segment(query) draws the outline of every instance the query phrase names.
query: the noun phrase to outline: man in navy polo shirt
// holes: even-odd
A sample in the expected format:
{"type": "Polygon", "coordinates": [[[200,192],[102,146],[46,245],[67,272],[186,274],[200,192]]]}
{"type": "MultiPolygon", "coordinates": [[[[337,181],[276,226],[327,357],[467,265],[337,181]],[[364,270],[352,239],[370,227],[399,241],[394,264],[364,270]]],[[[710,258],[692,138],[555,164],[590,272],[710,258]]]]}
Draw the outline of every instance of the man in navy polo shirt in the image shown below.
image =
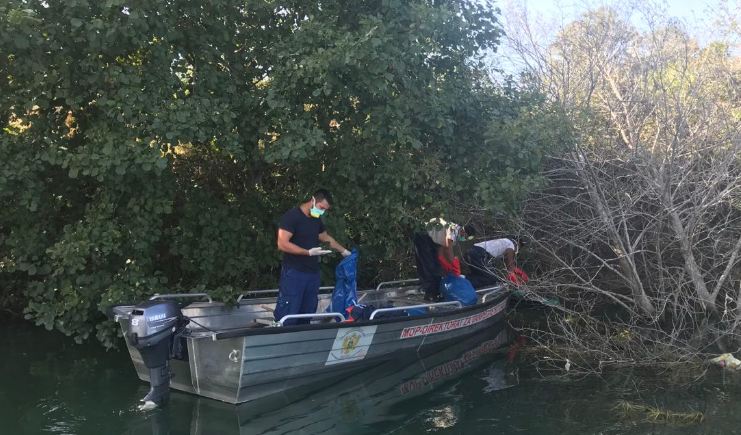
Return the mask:
{"type": "MultiPolygon", "coordinates": [[[[277,246],[283,255],[278,297],[274,314],[276,321],[289,314],[316,313],[320,280],[319,256],[332,252],[319,247],[320,242],[328,243],[330,247],[345,256],[351,255],[349,251],[333,239],[326,231],[321,216],[331,207],[332,199],[331,195],[326,189],[318,189],[309,200],[286,212],[281,218],[278,231],[277,246]]],[[[283,325],[307,324],[311,319],[289,319],[283,325]]]]}

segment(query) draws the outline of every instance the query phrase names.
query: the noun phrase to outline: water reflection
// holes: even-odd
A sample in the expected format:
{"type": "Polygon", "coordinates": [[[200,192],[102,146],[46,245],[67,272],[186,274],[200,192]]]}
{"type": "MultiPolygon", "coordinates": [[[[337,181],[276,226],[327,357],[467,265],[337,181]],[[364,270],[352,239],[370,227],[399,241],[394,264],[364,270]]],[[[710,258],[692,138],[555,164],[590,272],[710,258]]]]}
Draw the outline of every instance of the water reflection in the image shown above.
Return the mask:
{"type": "Polygon", "coordinates": [[[501,345],[510,339],[494,330],[447,349],[437,349],[422,356],[399,354],[395,361],[373,367],[361,376],[339,377],[301,390],[237,407],[175,391],[169,406],[156,412],[140,413],[135,406],[146,393],[149,385],[138,381],[126,351],[106,352],[96,343],[80,345],[56,333],[24,324],[0,326],[0,348],[5,352],[0,361],[0,434],[72,434],[76,435],[125,434],[215,434],[292,433],[363,434],[391,433],[395,435],[428,433],[451,434],[490,433],[641,435],[646,434],[741,434],[741,417],[735,405],[741,401],[741,372],[698,367],[619,370],[583,379],[560,376],[543,377],[531,368],[533,353],[521,353],[518,358],[519,374],[511,361],[523,342],[501,345]],[[647,408],[676,413],[703,412],[702,422],[684,423],[676,418],[654,419],[647,408]],[[618,405],[628,403],[635,413],[619,412],[618,405]]]}
{"type": "Polygon", "coordinates": [[[451,404],[428,410],[429,406],[416,398],[447,383],[454,383],[462,374],[489,366],[485,370],[486,375],[482,382],[491,391],[508,388],[517,383],[516,370],[508,364],[512,358],[507,352],[512,336],[510,331],[502,327],[480,333],[446,348],[433,349],[421,355],[414,353],[399,353],[394,360],[380,363],[361,374],[338,377],[241,405],[234,405],[174,392],[169,406],[138,419],[129,426],[127,433],[151,433],[155,434],[188,433],[192,435],[220,434],[313,434],[376,433],[380,430],[387,431],[404,424],[410,414],[429,412],[427,427],[434,428],[447,428],[457,424],[459,411],[451,404]]]}

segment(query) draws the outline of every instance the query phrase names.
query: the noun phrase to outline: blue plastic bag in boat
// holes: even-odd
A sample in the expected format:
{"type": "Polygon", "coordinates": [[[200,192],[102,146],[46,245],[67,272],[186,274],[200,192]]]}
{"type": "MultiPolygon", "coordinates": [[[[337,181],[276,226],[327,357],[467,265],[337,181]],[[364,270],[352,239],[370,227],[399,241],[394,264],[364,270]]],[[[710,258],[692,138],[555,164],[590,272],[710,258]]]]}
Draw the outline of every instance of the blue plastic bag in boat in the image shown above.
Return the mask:
{"type": "Polygon", "coordinates": [[[351,254],[343,259],[337,266],[335,272],[336,278],[336,282],[328,311],[333,312],[337,312],[345,314],[347,308],[357,304],[357,282],[356,282],[358,254],[357,249],[353,249],[351,254]]]}
{"type": "Polygon", "coordinates": [[[471,283],[465,278],[461,276],[456,276],[452,274],[449,274],[441,280],[440,289],[441,293],[446,301],[460,301],[462,305],[467,306],[476,304],[477,300],[477,295],[471,283]]]}

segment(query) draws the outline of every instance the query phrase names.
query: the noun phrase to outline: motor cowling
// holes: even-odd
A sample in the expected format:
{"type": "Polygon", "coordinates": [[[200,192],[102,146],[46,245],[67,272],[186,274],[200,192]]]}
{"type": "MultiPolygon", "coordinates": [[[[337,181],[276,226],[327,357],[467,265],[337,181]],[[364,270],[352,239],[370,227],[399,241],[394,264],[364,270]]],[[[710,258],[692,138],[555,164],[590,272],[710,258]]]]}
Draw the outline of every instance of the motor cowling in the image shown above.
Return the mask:
{"type": "Polygon", "coordinates": [[[152,408],[166,403],[169,398],[169,383],[171,376],[169,362],[172,357],[176,340],[183,331],[188,321],[183,315],[177,303],[169,300],[152,300],[138,305],[131,311],[129,325],[124,335],[127,343],[137,349],[140,353],[145,366],[149,369],[150,381],[150,391],[142,400],[144,408],[152,408]]]}

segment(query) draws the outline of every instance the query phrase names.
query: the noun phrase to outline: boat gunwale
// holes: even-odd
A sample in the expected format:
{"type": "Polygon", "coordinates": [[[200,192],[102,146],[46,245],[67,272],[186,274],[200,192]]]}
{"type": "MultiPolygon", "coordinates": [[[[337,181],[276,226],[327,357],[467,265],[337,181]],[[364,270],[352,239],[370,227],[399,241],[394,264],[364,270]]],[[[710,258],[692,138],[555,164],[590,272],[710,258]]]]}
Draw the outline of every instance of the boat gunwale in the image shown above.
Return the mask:
{"type": "Polygon", "coordinates": [[[433,312],[411,317],[391,317],[355,322],[335,322],[285,326],[256,328],[249,326],[214,332],[202,330],[185,335],[184,338],[195,340],[204,339],[219,340],[239,337],[263,335],[289,333],[330,329],[351,328],[396,323],[412,322],[432,318],[445,318],[473,311],[481,311],[511,296],[511,292],[508,288],[504,287],[498,291],[499,295],[485,302],[450,310],[433,312]]]}

